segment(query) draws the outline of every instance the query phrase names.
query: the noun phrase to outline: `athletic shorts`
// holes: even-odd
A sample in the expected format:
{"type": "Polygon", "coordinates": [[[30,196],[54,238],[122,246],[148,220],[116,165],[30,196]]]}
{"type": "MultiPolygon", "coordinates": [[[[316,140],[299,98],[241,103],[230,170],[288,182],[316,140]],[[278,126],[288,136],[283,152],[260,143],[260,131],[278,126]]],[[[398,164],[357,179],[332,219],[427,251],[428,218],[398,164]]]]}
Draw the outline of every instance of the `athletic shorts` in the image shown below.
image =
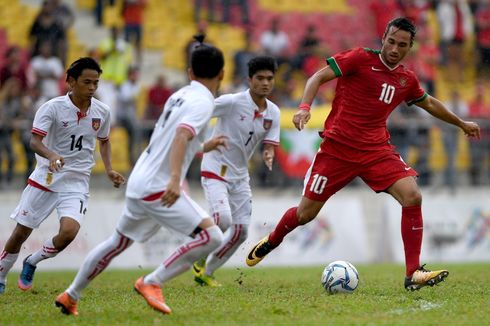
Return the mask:
{"type": "Polygon", "coordinates": [[[393,147],[389,146],[383,149],[374,151],[362,151],[337,142],[329,138],[325,138],[320,150],[316,155],[305,177],[303,195],[312,200],[324,202],[330,197],[345,186],[355,178],[359,177],[372,189],[377,192],[385,191],[398,180],[410,176],[418,176],[417,172],[407,165],[393,147]]]}
{"type": "Polygon", "coordinates": [[[249,224],[251,219],[252,209],[252,194],[248,179],[239,180],[231,182],[227,182],[210,178],[202,177],[201,181],[205,194],[207,200],[216,223],[219,224],[220,213],[227,212],[232,215],[232,224],[249,224]]]}
{"type": "Polygon", "coordinates": [[[28,184],[23,192],[19,203],[13,212],[10,217],[15,220],[20,224],[30,228],[37,228],[56,208],[59,220],[63,217],[69,217],[81,224],[84,216],[88,207],[88,201],[89,195],[85,193],[69,192],[50,192],[39,189],[28,184]]]}
{"type": "Polygon", "coordinates": [[[134,241],[141,242],[145,242],[150,238],[163,226],[181,233],[188,236],[192,234],[196,227],[201,223],[203,219],[210,216],[204,210],[185,193],[181,193],[179,199],[170,207],[163,206],[159,197],[152,200],[147,200],[131,198],[126,197],[123,213],[117,225],[117,231],[134,241]]]}

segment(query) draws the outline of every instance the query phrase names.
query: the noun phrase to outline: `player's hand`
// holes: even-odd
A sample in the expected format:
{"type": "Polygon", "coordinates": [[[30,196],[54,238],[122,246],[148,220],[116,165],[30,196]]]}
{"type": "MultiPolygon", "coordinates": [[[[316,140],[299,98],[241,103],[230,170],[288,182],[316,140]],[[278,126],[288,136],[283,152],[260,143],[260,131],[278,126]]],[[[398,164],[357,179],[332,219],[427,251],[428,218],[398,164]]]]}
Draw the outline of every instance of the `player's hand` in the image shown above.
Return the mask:
{"type": "Polygon", "coordinates": [[[298,129],[300,132],[308,122],[310,119],[311,115],[309,111],[300,109],[300,110],[297,111],[293,117],[293,120],[292,120],[297,130],[298,129]]]}
{"type": "Polygon", "coordinates": [[[480,128],[477,123],[468,121],[463,121],[462,129],[464,132],[466,136],[473,138],[480,139],[480,128]]]}
{"type": "Polygon", "coordinates": [[[48,156],[49,163],[48,170],[52,172],[57,172],[61,170],[65,163],[64,160],[64,158],[56,154],[54,154],[49,157],[48,156]]]}
{"type": "Polygon", "coordinates": [[[224,135],[219,135],[210,139],[203,144],[203,152],[208,152],[214,150],[221,152],[221,148],[228,149],[228,137],[224,135]]]}
{"type": "Polygon", "coordinates": [[[273,160],[274,156],[273,152],[265,150],[264,152],[263,150],[263,160],[265,164],[269,170],[270,171],[272,171],[273,160]]]}
{"type": "Polygon", "coordinates": [[[115,188],[119,188],[120,186],[126,182],[124,176],[117,172],[113,170],[111,170],[107,172],[107,174],[109,178],[113,183],[113,185],[115,188]]]}
{"type": "Polygon", "coordinates": [[[179,199],[180,195],[180,180],[179,180],[175,178],[171,178],[170,182],[167,185],[166,189],[164,193],[161,197],[160,200],[163,206],[168,207],[170,207],[179,199]]]}

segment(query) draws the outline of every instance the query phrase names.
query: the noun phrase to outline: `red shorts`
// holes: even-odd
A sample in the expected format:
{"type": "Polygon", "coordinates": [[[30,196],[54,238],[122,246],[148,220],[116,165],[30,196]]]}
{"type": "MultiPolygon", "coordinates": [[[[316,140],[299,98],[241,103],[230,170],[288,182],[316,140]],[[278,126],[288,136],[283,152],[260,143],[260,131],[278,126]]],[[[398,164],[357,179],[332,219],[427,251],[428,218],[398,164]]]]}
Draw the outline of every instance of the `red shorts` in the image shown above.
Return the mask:
{"type": "Polygon", "coordinates": [[[325,138],[323,142],[320,150],[316,155],[305,177],[305,186],[303,190],[303,195],[309,199],[323,202],[345,186],[355,178],[359,177],[372,189],[377,192],[383,192],[398,180],[410,176],[418,176],[417,172],[407,165],[390,144],[383,149],[372,151],[364,151],[350,147],[329,138],[325,138]]]}

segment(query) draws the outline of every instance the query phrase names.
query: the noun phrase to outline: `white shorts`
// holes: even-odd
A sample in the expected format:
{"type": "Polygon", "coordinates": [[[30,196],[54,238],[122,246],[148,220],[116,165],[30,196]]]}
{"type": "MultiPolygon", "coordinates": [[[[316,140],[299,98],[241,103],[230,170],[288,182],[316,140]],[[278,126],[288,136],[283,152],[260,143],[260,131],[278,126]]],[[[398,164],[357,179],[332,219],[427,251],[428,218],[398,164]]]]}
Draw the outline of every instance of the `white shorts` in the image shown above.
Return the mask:
{"type": "Polygon", "coordinates": [[[210,178],[206,178],[202,177],[201,181],[208,203],[213,214],[229,210],[231,212],[232,220],[232,224],[250,224],[252,212],[252,194],[248,179],[245,179],[232,182],[226,182],[210,178]]]}
{"type": "Polygon", "coordinates": [[[180,198],[170,207],[164,207],[161,203],[159,198],[153,201],[145,201],[141,199],[130,198],[126,197],[123,213],[117,225],[117,231],[134,241],[141,242],[145,242],[150,238],[163,226],[181,233],[189,237],[203,219],[210,216],[204,210],[185,193],[181,193],[180,198]]]}
{"type": "Polygon", "coordinates": [[[16,220],[20,224],[30,228],[38,228],[41,223],[51,214],[54,209],[57,209],[58,219],[65,217],[69,217],[81,224],[86,211],[88,207],[88,201],[89,195],[84,193],[70,192],[50,192],[39,189],[28,184],[22,194],[19,204],[9,217],[16,220]]]}

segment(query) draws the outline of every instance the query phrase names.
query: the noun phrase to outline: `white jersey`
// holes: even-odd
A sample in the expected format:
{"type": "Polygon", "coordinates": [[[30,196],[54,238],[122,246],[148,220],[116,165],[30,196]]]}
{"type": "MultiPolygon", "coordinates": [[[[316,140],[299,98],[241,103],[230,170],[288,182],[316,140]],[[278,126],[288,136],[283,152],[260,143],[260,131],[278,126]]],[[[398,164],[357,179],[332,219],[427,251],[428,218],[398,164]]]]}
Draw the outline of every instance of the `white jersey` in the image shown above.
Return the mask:
{"type": "Polygon", "coordinates": [[[43,142],[47,148],[64,158],[65,164],[61,170],[53,173],[49,171],[49,160],[36,154],[37,166],[28,179],[53,192],[73,192],[88,193],[89,187],[89,180],[92,168],[95,164],[94,153],[96,146],[96,139],[107,140],[110,132],[110,108],[95,98],[91,98],[91,104],[85,116],[82,116],[80,111],[73,103],[68,94],[54,98],[42,105],[36,113],[33,124],[32,133],[43,136],[43,142]]]}
{"type": "Polygon", "coordinates": [[[201,167],[201,176],[222,179],[226,181],[231,181],[249,177],[248,170],[248,162],[254,151],[261,142],[275,145],[279,145],[280,129],[280,110],[275,104],[268,100],[266,109],[259,114],[259,109],[251,97],[249,89],[240,93],[223,95],[215,100],[215,109],[212,115],[218,118],[217,123],[213,132],[213,136],[220,135],[227,135],[229,150],[211,151],[204,154],[201,167]]]}
{"type": "Polygon", "coordinates": [[[167,101],[153,131],[148,147],[140,156],[129,178],[126,192],[126,196],[130,198],[142,199],[148,196],[164,191],[170,179],[171,170],[170,163],[170,156],[172,145],[177,129],[182,127],[191,131],[194,136],[188,144],[181,170],[181,183],[185,177],[190,164],[196,154],[200,150],[201,144],[205,139],[206,129],[214,108],[214,96],[203,84],[193,80],[189,85],[182,88],[173,94],[167,101]]]}

